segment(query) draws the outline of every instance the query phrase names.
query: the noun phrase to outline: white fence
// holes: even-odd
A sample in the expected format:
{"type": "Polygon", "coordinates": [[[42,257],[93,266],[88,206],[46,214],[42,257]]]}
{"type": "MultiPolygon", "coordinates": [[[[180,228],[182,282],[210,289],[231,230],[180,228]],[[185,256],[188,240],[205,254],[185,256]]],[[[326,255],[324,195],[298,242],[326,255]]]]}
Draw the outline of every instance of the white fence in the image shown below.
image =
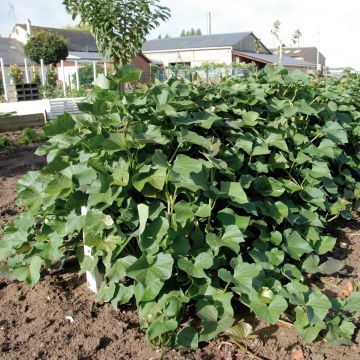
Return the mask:
{"type": "Polygon", "coordinates": [[[10,112],[15,112],[19,115],[23,115],[45,113],[47,118],[48,119],[52,119],[67,112],[73,115],[77,115],[82,113],[78,109],[77,104],[83,101],[86,98],[80,97],[75,98],[67,98],[47,99],[31,101],[12,102],[6,103],[0,103],[0,111],[5,113],[10,112]]]}

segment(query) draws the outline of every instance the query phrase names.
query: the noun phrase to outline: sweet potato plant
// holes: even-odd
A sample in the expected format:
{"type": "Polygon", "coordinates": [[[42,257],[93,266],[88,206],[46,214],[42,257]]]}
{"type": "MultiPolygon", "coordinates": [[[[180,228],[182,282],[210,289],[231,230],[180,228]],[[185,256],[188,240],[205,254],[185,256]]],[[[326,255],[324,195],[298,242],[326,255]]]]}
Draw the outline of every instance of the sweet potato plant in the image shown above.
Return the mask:
{"type": "Polygon", "coordinates": [[[18,181],[18,202],[27,210],[4,233],[0,246],[0,258],[3,262],[3,270],[13,277],[33,285],[38,282],[43,268],[48,268],[75,254],[80,265],[80,273],[98,268],[105,277],[96,299],[99,303],[110,302],[116,307],[134,300],[138,309],[141,327],[147,329],[147,339],[155,345],[195,347],[231,329],[242,316],[242,309],[248,308],[260,318],[272,324],[284,317],[293,322],[307,343],[321,337],[331,344],[350,344],[354,331],[353,314],[360,311],[360,292],[354,292],[346,298],[329,297],[313,283],[320,274],[341,273],[343,264],[330,256],[337,240],[327,232],[327,225],[338,217],[349,219],[360,206],[360,133],[359,108],[360,77],[350,73],[341,80],[311,78],[303,73],[268,67],[246,78],[228,78],[217,84],[205,84],[174,79],[124,93],[118,91],[121,83],[136,80],[140,73],[124,66],[114,78],[100,77],[88,101],[78,106],[85,116],[62,115],[45,126],[44,131],[49,138],[49,144],[38,148],[37,155],[47,155],[47,164],[43,170],[29,172],[18,181]],[[86,235],[86,245],[92,246],[92,257],[83,255],[83,230],[86,235]],[[81,216],[80,207],[87,206],[87,216],[81,216]]]}

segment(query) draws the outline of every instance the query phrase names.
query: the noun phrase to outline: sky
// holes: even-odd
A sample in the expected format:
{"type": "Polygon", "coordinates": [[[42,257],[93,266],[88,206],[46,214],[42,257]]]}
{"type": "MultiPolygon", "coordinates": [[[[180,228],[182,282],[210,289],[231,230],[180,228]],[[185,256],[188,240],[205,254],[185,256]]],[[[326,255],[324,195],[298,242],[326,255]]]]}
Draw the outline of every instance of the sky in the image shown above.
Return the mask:
{"type": "MultiPolygon", "coordinates": [[[[280,36],[284,44],[289,44],[293,33],[297,29],[301,30],[300,46],[317,46],[326,58],[326,64],[331,67],[350,66],[360,71],[360,0],[344,0],[340,1],[318,0],[188,0],[161,0],[161,4],[168,6],[171,10],[171,17],[167,22],[162,24],[150,34],[149,38],[157,38],[160,33],[163,37],[166,33],[173,37],[179,36],[183,29],[200,28],[203,34],[207,34],[207,13],[211,11],[212,25],[212,33],[223,33],[251,31],[270,49],[275,46],[271,31],[273,24],[276,20],[280,20],[280,36]]],[[[61,0],[0,0],[0,35],[7,37],[15,23],[24,23],[29,17],[33,25],[58,27],[73,24],[71,18],[66,12],[61,0]]]]}

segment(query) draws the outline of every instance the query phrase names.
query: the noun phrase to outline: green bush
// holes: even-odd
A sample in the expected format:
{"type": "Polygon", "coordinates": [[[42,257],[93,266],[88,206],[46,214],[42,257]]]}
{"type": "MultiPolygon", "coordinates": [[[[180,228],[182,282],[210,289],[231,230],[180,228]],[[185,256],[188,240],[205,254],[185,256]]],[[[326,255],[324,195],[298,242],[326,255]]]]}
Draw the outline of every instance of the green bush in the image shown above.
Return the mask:
{"type": "Polygon", "coordinates": [[[19,144],[25,144],[32,143],[38,141],[38,137],[34,129],[30,128],[25,128],[19,138],[18,141],[19,144]]]}
{"type": "Polygon", "coordinates": [[[7,147],[12,146],[13,142],[12,144],[11,138],[10,140],[8,137],[1,135],[0,136],[0,149],[3,149],[7,147]]]}
{"type": "MultiPolygon", "coordinates": [[[[87,64],[83,64],[85,65],[80,65],[78,70],[79,74],[79,82],[81,86],[83,86],[88,87],[93,85],[94,79],[93,69],[93,65],[87,64]]],[[[103,73],[103,69],[100,65],[96,65],[96,69],[98,75],[103,73]]],[[[73,78],[73,82],[76,83],[76,76],[74,73],[73,78]]]]}
{"type": "Polygon", "coordinates": [[[36,153],[47,156],[49,162],[42,171],[29,172],[17,182],[19,203],[28,210],[14,224],[6,229],[0,249],[0,258],[11,276],[34,285],[40,278],[40,270],[76,253],[82,272],[94,270],[96,266],[103,270],[104,280],[96,299],[99,303],[110,302],[117,307],[135,298],[141,327],[147,329],[147,339],[154,345],[196,347],[222,333],[237,333],[232,327],[243,314],[237,304],[243,304],[265,321],[274,325],[285,311],[307,343],[319,337],[331,344],[350,344],[355,329],[351,314],[360,311],[360,292],[355,291],[346,299],[325,294],[312,281],[319,275],[338,273],[344,264],[330,256],[337,239],[328,234],[326,226],[337,217],[350,218],[352,210],[360,209],[360,132],[358,95],[360,77],[355,74],[340,80],[310,78],[303,73],[268,67],[245,79],[229,78],[218,84],[207,85],[174,79],[146,88],[124,93],[118,92],[119,84],[136,80],[140,74],[125,67],[112,80],[100,76],[89,103],[78,105],[87,116],[75,118],[66,113],[45,126],[44,131],[50,138],[50,144],[40,147],[36,153]],[[85,244],[92,247],[92,257],[83,255],[82,230],[86,236],[85,244]],[[81,215],[81,206],[87,206],[87,216],[81,215]]]}
{"type": "Polygon", "coordinates": [[[40,60],[43,59],[45,65],[55,65],[61,61],[59,60],[64,60],[68,57],[67,40],[63,37],[55,33],[43,31],[38,31],[32,35],[24,46],[24,51],[26,56],[40,65],[40,60]]]}

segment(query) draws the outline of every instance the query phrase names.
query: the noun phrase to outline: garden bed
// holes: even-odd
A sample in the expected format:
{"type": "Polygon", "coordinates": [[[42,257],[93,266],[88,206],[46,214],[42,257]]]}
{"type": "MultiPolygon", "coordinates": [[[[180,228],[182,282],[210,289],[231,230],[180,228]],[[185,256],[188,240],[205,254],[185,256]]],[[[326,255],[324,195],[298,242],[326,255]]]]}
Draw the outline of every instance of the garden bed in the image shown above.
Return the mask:
{"type": "MultiPolygon", "coordinates": [[[[157,359],[161,357],[161,353],[150,347],[139,327],[137,314],[132,305],[126,306],[117,311],[109,304],[94,306],[94,295],[87,288],[84,277],[77,277],[78,267],[70,261],[63,269],[47,273],[35,287],[31,288],[25,284],[0,278],[0,359],[157,359]]],[[[359,333],[355,335],[355,345],[332,348],[321,342],[305,346],[296,330],[281,322],[276,325],[270,325],[249,315],[245,320],[253,325],[256,337],[245,342],[249,350],[262,359],[285,359],[300,360],[341,359],[354,360],[360,358],[359,333]]],[[[0,152],[0,228],[21,210],[15,203],[15,184],[19,177],[28,171],[41,168],[45,162],[44,158],[33,155],[37,145],[28,145],[11,148],[0,152]]],[[[322,277],[316,284],[331,293],[341,294],[349,282],[359,281],[360,261],[360,219],[356,218],[348,222],[338,222],[331,227],[331,232],[339,238],[334,256],[345,261],[345,272],[335,277],[322,277]]],[[[224,338],[220,338],[197,350],[170,350],[164,354],[164,359],[248,359],[255,358],[224,338]]]]}

